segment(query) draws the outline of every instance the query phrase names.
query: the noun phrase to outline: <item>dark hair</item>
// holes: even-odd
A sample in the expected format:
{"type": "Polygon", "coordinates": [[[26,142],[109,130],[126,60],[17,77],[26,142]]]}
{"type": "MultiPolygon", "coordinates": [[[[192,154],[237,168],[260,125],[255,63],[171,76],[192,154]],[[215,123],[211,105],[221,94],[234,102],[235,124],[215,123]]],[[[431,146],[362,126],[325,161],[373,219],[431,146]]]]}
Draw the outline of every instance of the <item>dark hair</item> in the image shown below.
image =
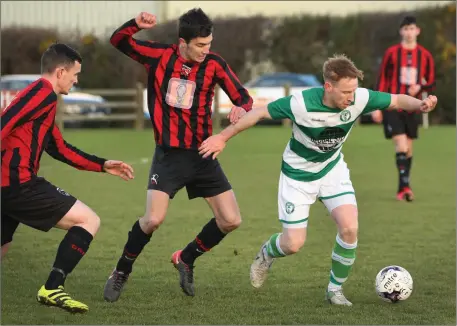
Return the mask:
{"type": "Polygon", "coordinates": [[[41,73],[51,73],[58,67],[63,65],[66,68],[70,67],[74,65],[75,61],[82,63],[82,58],[80,54],[69,46],[65,44],[59,43],[55,43],[50,46],[43,54],[41,58],[41,73]]]}
{"type": "Polygon", "coordinates": [[[403,26],[412,25],[417,25],[416,18],[417,17],[411,16],[405,16],[401,22],[400,27],[401,29],[403,26]]]}
{"type": "Polygon", "coordinates": [[[201,8],[194,8],[185,13],[179,18],[178,33],[179,38],[183,38],[188,44],[192,39],[199,37],[207,37],[212,34],[213,28],[213,23],[211,19],[205,14],[201,8]]]}

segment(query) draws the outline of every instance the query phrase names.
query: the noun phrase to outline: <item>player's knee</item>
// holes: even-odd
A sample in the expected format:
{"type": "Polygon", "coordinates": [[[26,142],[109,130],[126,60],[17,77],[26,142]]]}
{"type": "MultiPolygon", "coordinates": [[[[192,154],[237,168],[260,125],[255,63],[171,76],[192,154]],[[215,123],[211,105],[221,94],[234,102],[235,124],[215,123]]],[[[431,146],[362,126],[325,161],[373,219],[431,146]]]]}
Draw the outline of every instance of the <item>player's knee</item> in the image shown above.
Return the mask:
{"type": "Polygon", "coordinates": [[[402,139],[397,139],[393,142],[395,142],[395,151],[398,153],[407,153],[409,149],[408,146],[407,142],[402,139]]]}
{"type": "Polygon", "coordinates": [[[303,237],[299,237],[301,238],[289,238],[284,241],[284,243],[281,243],[281,249],[282,249],[284,253],[289,254],[287,255],[298,253],[302,247],[303,247],[305,242],[305,238],[303,237]]]}
{"type": "Polygon", "coordinates": [[[98,232],[100,225],[100,219],[96,213],[93,210],[83,203],[79,201],[77,201],[66,215],[58,222],[56,226],[63,229],[68,230],[72,227],[77,226],[84,228],[87,231],[93,236],[98,232]]]}
{"type": "Polygon", "coordinates": [[[357,226],[352,226],[354,227],[349,227],[341,228],[339,231],[339,235],[342,240],[346,243],[351,244],[356,242],[357,240],[358,230],[357,226]]]}
{"type": "Polygon", "coordinates": [[[165,218],[165,216],[156,215],[153,215],[149,216],[143,216],[140,220],[140,225],[141,229],[147,234],[150,234],[157,230],[163,222],[165,218]]]}
{"type": "Polygon", "coordinates": [[[242,219],[240,215],[238,214],[234,214],[234,215],[227,217],[223,219],[217,219],[217,216],[216,218],[217,224],[221,231],[225,233],[229,233],[233,231],[238,228],[241,224],[242,223],[242,219]]]}
{"type": "Polygon", "coordinates": [[[81,217],[79,223],[75,223],[75,226],[79,226],[83,228],[87,231],[94,237],[99,230],[101,223],[101,221],[99,217],[95,212],[91,211],[89,214],[89,212],[81,217]]]}

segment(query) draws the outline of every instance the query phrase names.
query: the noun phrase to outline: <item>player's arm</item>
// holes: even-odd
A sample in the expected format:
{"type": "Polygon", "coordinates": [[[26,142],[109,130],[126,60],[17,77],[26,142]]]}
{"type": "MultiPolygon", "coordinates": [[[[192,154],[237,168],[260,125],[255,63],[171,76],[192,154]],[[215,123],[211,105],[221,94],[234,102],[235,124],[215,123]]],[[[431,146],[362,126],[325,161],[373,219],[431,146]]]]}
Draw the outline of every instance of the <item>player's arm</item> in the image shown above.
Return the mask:
{"type": "Polygon", "coordinates": [[[232,124],[216,135],[210,137],[203,142],[199,149],[199,153],[205,158],[211,155],[214,160],[220,152],[224,149],[227,141],[239,133],[257,124],[260,120],[267,119],[281,120],[282,119],[288,118],[293,120],[293,115],[291,107],[297,102],[296,96],[288,96],[272,102],[265,107],[256,107],[243,116],[234,124],[232,124]]]}
{"type": "Polygon", "coordinates": [[[80,170],[99,172],[106,172],[113,175],[118,176],[127,181],[134,178],[133,174],[133,170],[131,166],[121,161],[103,159],[96,156],[88,154],[78,149],[65,141],[58,127],[55,124],[50,135],[50,139],[46,148],[45,149],[49,155],[56,159],[80,170]]]}
{"type": "Polygon", "coordinates": [[[419,110],[425,113],[433,110],[437,104],[437,100],[436,96],[430,95],[425,100],[420,100],[414,97],[408,95],[402,94],[391,94],[391,102],[388,108],[391,109],[402,109],[406,111],[417,111],[419,110]]]}
{"type": "Polygon", "coordinates": [[[110,39],[110,43],[121,52],[144,65],[148,65],[151,59],[159,58],[170,45],[156,42],[138,40],[133,37],[133,35],[143,29],[153,28],[156,24],[156,17],[150,13],[141,12],[135,19],[131,19],[116,30],[112,35],[110,39]]]}
{"type": "Polygon", "coordinates": [[[50,87],[44,87],[44,82],[40,81],[26,93],[21,96],[14,99],[6,109],[4,109],[1,115],[1,139],[2,141],[18,127],[29,121],[36,119],[52,109],[53,105],[55,105],[57,101],[57,96],[50,87]]]}
{"type": "Polygon", "coordinates": [[[81,170],[99,172],[103,172],[103,166],[107,160],[93,155],[88,154],[82,151],[65,141],[58,127],[55,124],[50,133],[49,141],[45,149],[47,153],[55,159],[81,170]]]}
{"type": "Polygon", "coordinates": [[[253,102],[252,98],[247,90],[241,83],[238,78],[224,59],[217,55],[214,55],[214,59],[216,62],[216,76],[219,84],[223,90],[227,95],[235,106],[243,108],[248,113],[252,108],[253,102]]]}
{"type": "Polygon", "coordinates": [[[422,84],[420,90],[421,91],[429,92],[434,90],[436,84],[435,75],[435,66],[434,61],[432,55],[428,52],[427,51],[426,60],[426,72],[425,74],[426,78],[426,82],[423,86],[422,84]]]}
{"type": "Polygon", "coordinates": [[[234,124],[229,126],[220,132],[218,135],[226,142],[233,137],[239,133],[255,125],[260,121],[266,119],[272,119],[267,107],[258,107],[253,109],[246,114],[238,120],[238,122],[234,124]]]}
{"type": "Polygon", "coordinates": [[[377,110],[396,109],[403,109],[406,111],[415,111],[420,110],[423,112],[428,112],[434,109],[438,99],[434,96],[430,96],[424,100],[420,100],[414,97],[404,94],[392,94],[384,92],[374,91],[367,89],[366,90],[368,93],[368,100],[362,114],[369,113],[377,110]]]}

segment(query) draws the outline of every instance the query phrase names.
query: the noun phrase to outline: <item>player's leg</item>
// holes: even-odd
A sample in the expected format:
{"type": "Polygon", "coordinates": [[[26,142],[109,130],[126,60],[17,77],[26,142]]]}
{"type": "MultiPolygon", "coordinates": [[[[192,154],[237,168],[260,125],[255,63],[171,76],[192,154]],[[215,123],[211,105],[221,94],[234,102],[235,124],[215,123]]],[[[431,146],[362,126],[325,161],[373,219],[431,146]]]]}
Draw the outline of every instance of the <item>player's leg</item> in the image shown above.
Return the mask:
{"type": "Polygon", "coordinates": [[[331,255],[332,259],[331,263],[330,280],[327,289],[326,298],[331,304],[344,305],[350,306],[352,303],[346,299],[342,291],[342,286],[348,278],[356,256],[358,225],[358,217],[357,204],[348,169],[345,162],[341,160],[328,175],[323,178],[319,196],[322,201],[327,208],[336,223],[338,232],[337,232],[335,244],[331,255]]]}
{"type": "Polygon", "coordinates": [[[404,191],[408,184],[407,169],[408,159],[407,161],[408,144],[406,124],[405,116],[406,112],[399,112],[395,110],[386,111],[384,115],[384,131],[387,139],[392,139],[395,147],[395,159],[398,172],[398,180],[397,199],[403,200],[404,195],[404,191]]]}
{"type": "Polygon", "coordinates": [[[405,177],[407,181],[407,184],[404,189],[404,193],[403,198],[409,201],[414,201],[414,195],[410,185],[411,179],[410,175],[412,167],[413,149],[413,144],[414,140],[418,138],[419,125],[421,124],[422,120],[422,115],[415,113],[408,113],[406,117],[406,132],[408,148],[406,156],[407,156],[406,169],[405,177]]]}
{"type": "Polygon", "coordinates": [[[100,219],[96,213],[81,201],[77,200],[64,216],[54,226],[67,231],[57,250],[55,260],[45,285],[41,287],[37,295],[37,299],[40,303],[53,306],[57,306],[71,312],[84,312],[88,311],[88,306],[81,302],[74,300],[64,289],[64,284],[69,274],[73,271],[89,249],[91,243],[100,226],[100,219]]]}
{"type": "Polygon", "coordinates": [[[2,211],[4,205],[7,215],[24,224],[42,231],[48,231],[54,226],[68,231],[58,248],[55,260],[52,269],[46,282],[40,289],[36,299],[41,303],[56,306],[72,312],[86,312],[88,309],[87,305],[72,299],[64,290],[64,283],[66,278],[73,270],[87,251],[92,240],[99,227],[100,219],[91,209],[63,190],[56,187],[42,178],[39,177],[21,185],[16,193],[2,202],[2,211]]]}
{"type": "Polygon", "coordinates": [[[305,242],[310,206],[315,202],[319,186],[320,180],[309,182],[302,182],[294,180],[286,176],[281,171],[278,190],[278,207],[279,219],[282,223],[283,227],[282,233],[276,233],[270,236],[268,240],[262,245],[251,266],[250,271],[251,285],[257,288],[261,287],[267,278],[268,272],[273,263],[274,259],[284,257],[298,252],[305,242]]]}
{"type": "Polygon", "coordinates": [[[193,278],[193,268],[195,260],[203,254],[207,252],[220,243],[225,237],[229,233],[236,229],[241,223],[241,217],[238,205],[233,191],[229,182],[217,160],[207,159],[202,159],[196,151],[194,159],[196,170],[192,181],[186,185],[189,199],[201,197],[205,199],[212,210],[213,216],[203,227],[193,240],[189,242],[183,250],[176,251],[172,256],[172,262],[180,274],[180,286],[185,294],[191,296],[195,294],[193,278]]]}
{"type": "Polygon", "coordinates": [[[114,302],[118,300],[123,289],[132,271],[134,263],[150,240],[154,231],[158,228],[165,218],[170,198],[167,193],[157,190],[148,190],[147,197],[146,210],[144,215],[134,223],[128,234],[127,240],[124,246],[123,251],[118,261],[116,266],[109,277],[104,288],[104,299],[109,302],[114,302]]]}
{"type": "Polygon", "coordinates": [[[172,257],[172,262],[178,270],[180,274],[180,286],[186,295],[194,296],[195,292],[193,278],[193,268],[195,260],[202,255],[210,250],[221,242],[225,237],[229,233],[236,229],[241,223],[241,217],[234,193],[231,189],[218,195],[205,198],[207,202],[212,210],[214,217],[210,219],[192,241],[188,243],[185,249],[176,251],[172,257]]]}
{"type": "Polygon", "coordinates": [[[148,181],[148,188],[146,202],[146,207],[144,215],[135,221],[131,229],[128,233],[127,240],[116,266],[109,277],[104,288],[104,299],[109,302],[114,302],[118,300],[133,268],[134,263],[150,240],[154,231],[156,231],[165,219],[169,204],[169,201],[183,185],[184,179],[177,171],[183,171],[176,166],[184,159],[175,157],[176,150],[172,152],[156,147],[148,181]]]}
{"type": "Polygon", "coordinates": [[[281,233],[276,233],[270,236],[270,237],[261,247],[250,267],[250,278],[252,286],[256,288],[260,288],[266,280],[270,269],[275,259],[291,255],[297,253],[303,246],[306,240],[307,231],[306,222],[301,223],[284,225],[283,221],[283,229],[281,233]]]}

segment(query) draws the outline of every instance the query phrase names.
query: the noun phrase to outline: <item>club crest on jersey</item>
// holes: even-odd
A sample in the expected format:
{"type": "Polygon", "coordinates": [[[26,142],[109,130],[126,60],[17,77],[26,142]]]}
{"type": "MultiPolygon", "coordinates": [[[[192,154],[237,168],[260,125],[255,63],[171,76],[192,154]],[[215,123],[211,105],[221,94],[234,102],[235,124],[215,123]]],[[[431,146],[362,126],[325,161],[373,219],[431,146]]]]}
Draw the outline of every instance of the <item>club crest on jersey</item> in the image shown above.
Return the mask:
{"type": "Polygon", "coordinates": [[[190,73],[192,68],[183,64],[181,70],[181,75],[188,77],[190,73]]]}
{"type": "Polygon", "coordinates": [[[348,110],[343,110],[340,114],[340,119],[342,122],[346,122],[350,120],[351,118],[351,112],[348,110]]]}

